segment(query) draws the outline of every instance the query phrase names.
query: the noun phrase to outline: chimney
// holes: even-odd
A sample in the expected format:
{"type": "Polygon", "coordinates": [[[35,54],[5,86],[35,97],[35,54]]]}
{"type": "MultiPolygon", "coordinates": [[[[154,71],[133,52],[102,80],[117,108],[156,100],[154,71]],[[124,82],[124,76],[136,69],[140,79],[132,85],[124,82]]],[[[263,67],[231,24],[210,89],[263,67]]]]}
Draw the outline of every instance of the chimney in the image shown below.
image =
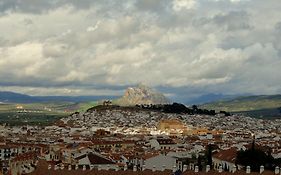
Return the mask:
{"type": "Polygon", "coordinates": [[[199,172],[199,167],[197,166],[195,166],[195,168],[194,172],[197,173],[199,172]]]}
{"type": "Polygon", "coordinates": [[[275,168],[275,174],[279,174],[280,170],[278,166],[276,167],[275,168]]]}
{"type": "Polygon", "coordinates": [[[70,165],[68,165],[68,170],[71,171],[72,170],[72,166],[70,165]]]}
{"type": "Polygon", "coordinates": [[[146,168],[145,163],[142,167],[142,170],[143,172],[146,168]]]}
{"type": "Polygon", "coordinates": [[[260,173],[261,175],[264,171],[264,166],[262,166],[264,165],[260,166],[260,173]]]}
{"type": "Polygon", "coordinates": [[[153,167],[152,171],[155,172],[156,170],[156,166],[154,164],[153,167]]]}
{"type": "Polygon", "coordinates": [[[137,168],[135,164],[133,167],[133,171],[136,172],[137,170],[137,168]]]}
{"type": "Polygon", "coordinates": [[[232,172],[233,173],[234,173],[238,170],[237,169],[236,165],[233,165],[232,172]]]}
{"type": "Polygon", "coordinates": [[[246,169],[246,174],[250,174],[251,173],[251,169],[250,166],[247,166],[246,169]]]}
{"type": "Polygon", "coordinates": [[[187,165],[184,165],[183,168],[183,172],[187,171],[187,167],[188,169],[187,165]]]}
{"type": "Polygon", "coordinates": [[[166,165],[163,165],[162,167],[162,171],[165,171],[166,167],[166,165]]]}
{"type": "Polygon", "coordinates": [[[206,172],[209,172],[210,170],[210,165],[207,165],[206,168],[206,172]]]}
{"type": "Polygon", "coordinates": [[[221,165],[219,167],[219,171],[218,169],[219,173],[221,173],[223,172],[223,169],[221,165]]]}
{"type": "Polygon", "coordinates": [[[173,167],[173,173],[177,171],[177,168],[175,164],[173,167]]]}
{"type": "Polygon", "coordinates": [[[189,167],[190,168],[188,169],[193,170],[193,166],[190,162],[189,167]]]}

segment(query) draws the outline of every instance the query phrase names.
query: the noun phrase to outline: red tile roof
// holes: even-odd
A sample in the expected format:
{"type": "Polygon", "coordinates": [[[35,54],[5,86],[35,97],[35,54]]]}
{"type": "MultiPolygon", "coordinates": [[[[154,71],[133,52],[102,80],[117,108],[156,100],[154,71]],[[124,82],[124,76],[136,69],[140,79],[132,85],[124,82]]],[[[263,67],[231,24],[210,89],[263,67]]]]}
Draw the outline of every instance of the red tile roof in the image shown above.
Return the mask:
{"type": "Polygon", "coordinates": [[[223,160],[228,162],[235,163],[236,158],[237,154],[237,149],[235,148],[231,148],[227,150],[222,150],[217,153],[213,155],[213,157],[219,159],[219,160],[223,160]]]}
{"type": "Polygon", "coordinates": [[[38,155],[38,153],[34,152],[27,152],[29,153],[25,153],[17,155],[16,157],[11,160],[13,162],[18,161],[22,161],[36,159],[38,155]]]}

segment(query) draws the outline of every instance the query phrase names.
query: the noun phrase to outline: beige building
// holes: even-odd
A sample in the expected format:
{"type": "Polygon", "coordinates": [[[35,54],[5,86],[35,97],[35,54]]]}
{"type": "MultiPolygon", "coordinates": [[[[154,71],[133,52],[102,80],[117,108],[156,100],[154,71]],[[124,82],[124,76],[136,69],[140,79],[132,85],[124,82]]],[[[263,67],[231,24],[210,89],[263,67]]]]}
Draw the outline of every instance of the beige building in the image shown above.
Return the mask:
{"type": "Polygon", "coordinates": [[[171,130],[186,130],[187,128],[182,122],[176,119],[163,119],[165,120],[161,120],[158,125],[157,129],[162,131],[171,130]]]}

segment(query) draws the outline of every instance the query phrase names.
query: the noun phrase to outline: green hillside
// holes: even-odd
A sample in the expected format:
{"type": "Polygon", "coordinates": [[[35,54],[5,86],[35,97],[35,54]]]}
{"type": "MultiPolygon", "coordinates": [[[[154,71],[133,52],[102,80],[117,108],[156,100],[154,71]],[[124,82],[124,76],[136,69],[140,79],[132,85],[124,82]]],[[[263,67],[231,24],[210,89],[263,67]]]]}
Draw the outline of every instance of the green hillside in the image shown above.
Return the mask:
{"type": "Polygon", "coordinates": [[[90,108],[94,106],[96,106],[97,102],[84,102],[80,103],[70,102],[56,102],[52,103],[39,103],[17,104],[13,104],[15,103],[7,104],[0,104],[0,124],[6,123],[12,125],[21,125],[26,124],[33,125],[31,124],[38,125],[47,125],[52,123],[63,117],[67,116],[77,111],[85,111],[90,108]]]}
{"type": "Polygon", "coordinates": [[[255,111],[267,109],[276,109],[281,107],[281,95],[264,95],[260,96],[255,96],[241,97],[233,99],[234,100],[218,101],[214,102],[205,104],[200,107],[204,108],[209,109],[214,109],[217,111],[239,112],[244,111],[255,111]]]}

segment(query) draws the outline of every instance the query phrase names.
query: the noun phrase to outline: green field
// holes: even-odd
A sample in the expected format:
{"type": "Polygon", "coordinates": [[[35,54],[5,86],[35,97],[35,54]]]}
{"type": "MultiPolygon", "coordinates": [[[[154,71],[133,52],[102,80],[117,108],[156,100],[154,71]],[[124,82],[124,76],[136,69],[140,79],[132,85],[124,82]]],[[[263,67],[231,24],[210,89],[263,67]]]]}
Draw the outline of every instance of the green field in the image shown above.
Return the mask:
{"type": "Polygon", "coordinates": [[[77,111],[85,111],[89,108],[93,107],[98,103],[94,102],[73,103],[69,102],[59,102],[57,103],[41,103],[19,104],[0,104],[0,124],[4,124],[5,123],[9,125],[46,125],[54,123],[54,122],[63,117],[65,117],[77,111]]]}
{"type": "Polygon", "coordinates": [[[78,104],[79,108],[75,111],[81,112],[85,111],[90,108],[98,105],[98,102],[87,102],[83,103],[80,103],[78,104]]]}
{"type": "Polygon", "coordinates": [[[268,96],[262,95],[264,96],[256,96],[242,97],[231,100],[219,101],[214,102],[205,104],[200,106],[202,108],[209,109],[213,109],[217,111],[223,111],[234,112],[234,113],[238,112],[246,114],[252,117],[280,117],[281,115],[279,108],[281,107],[281,95],[274,95],[268,96]]]}
{"type": "Polygon", "coordinates": [[[67,116],[68,115],[64,114],[53,113],[55,114],[48,113],[17,113],[11,112],[9,113],[0,113],[0,124],[16,125],[47,125],[52,123],[58,120],[63,117],[67,116]]]}
{"type": "MultiPolygon", "coordinates": [[[[281,113],[280,109],[273,108],[275,109],[265,109],[257,110],[249,111],[237,112],[238,113],[240,113],[247,116],[257,118],[265,118],[270,119],[281,118],[281,113]]],[[[235,113],[237,113],[235,112],[233,112],[235,113]]]]}

